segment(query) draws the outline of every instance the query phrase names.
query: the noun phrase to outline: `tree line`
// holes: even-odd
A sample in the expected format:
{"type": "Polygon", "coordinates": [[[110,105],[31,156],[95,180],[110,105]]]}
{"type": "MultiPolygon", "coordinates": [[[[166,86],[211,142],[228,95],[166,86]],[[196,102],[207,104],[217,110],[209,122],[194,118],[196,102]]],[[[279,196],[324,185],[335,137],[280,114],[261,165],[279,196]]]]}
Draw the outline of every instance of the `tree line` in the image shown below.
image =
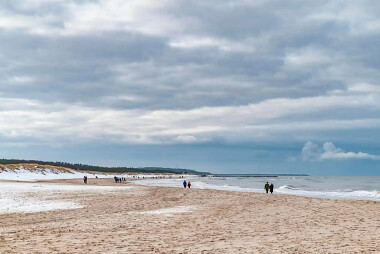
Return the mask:
{"type": "Polygon", "coordinates": [[[107,167],[90,165],[78,163],[74,163],[46,161],[32,160],[8,159],[0,159],[0,164],[34,164],[56,166],[63,167],[72,169],[80,171],[90,171],[110,173],[127,173],[131,172],[136,173],[171,173],[178,174],[183,173],[200,174],[198,175],[205,174],[210,174],[207,172],[201,172],[193,170],[185,169],[164,168],[158,167],[147,167],[143,168],[125,167],[107,167]]]}

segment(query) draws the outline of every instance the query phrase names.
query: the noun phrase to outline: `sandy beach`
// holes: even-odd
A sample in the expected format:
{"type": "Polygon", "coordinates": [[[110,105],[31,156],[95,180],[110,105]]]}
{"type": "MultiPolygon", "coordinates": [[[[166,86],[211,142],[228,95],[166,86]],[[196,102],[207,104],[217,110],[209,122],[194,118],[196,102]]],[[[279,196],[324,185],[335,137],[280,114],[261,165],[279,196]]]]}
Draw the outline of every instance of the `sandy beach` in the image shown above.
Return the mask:
{"type": "MultiPolygon", "coordinates": [[[[54,198],[79,203],[82,208],[31,213],[10,213],[0,214],[0,253],[380,253],[380,203],[371,201],[330,200],[282,195],[277,195],[209,190],[156,187],[151,187],[122,183],[115,184],[112,179],[90,179],[88,186],[131,186],[115,191],[95,191],[91,190],[57,194],[54,198]]],[[[56,185],[83,185],[81,180],[64,180],[44,181],[56,185]]]]}

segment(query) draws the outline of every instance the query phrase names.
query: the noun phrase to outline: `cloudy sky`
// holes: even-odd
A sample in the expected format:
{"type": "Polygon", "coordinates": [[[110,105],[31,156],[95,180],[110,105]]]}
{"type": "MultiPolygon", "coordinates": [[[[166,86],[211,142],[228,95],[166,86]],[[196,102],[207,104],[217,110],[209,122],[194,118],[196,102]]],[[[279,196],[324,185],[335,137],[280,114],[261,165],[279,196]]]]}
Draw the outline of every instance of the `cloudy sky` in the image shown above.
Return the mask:
{"type": "Polygon", "coordinates": [[[199,1],[193,0],[5,0],[0,3],[0,157],[9,158],[53,160],[113,166],[159,166],[189,168],[220,173],[305,173],[315,175],[380,175],[380,2],[376,0],[348,0],[294,1],[272,0],[199,1]]]}

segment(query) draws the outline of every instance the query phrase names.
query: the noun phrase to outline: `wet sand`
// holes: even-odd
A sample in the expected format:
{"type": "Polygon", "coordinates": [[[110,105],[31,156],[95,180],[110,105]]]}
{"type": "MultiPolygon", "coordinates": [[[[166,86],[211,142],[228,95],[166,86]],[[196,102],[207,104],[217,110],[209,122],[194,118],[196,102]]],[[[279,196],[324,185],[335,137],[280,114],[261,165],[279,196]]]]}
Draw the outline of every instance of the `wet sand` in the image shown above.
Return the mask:
{"type": "MultiPolygon", "coordinates": [[[[380,202],[319,199],[293,196],[176,188],[150,187],[116,183],[111,179],[89,179],[89,185],[133,186],[119,191],[92,192],[64,193],[56,198],[78,202],[85,207],[80,209],[30,213],[0,214],[0,253],[380,253],[380,202]]],[[[81,180],[48,181],[54,184],[83,184],[81,180]]]]}

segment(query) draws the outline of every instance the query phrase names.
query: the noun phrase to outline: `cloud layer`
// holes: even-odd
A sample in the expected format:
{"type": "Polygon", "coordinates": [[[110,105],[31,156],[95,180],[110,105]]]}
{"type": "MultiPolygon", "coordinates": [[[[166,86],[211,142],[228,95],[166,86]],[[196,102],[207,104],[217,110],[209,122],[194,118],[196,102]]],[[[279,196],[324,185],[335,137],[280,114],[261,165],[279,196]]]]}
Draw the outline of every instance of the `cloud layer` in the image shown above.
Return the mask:
{"type": "MultiPolygon", "coordinates": [[[[18,143],[72,143],[92,141],[131,144],[169,144],[223,142],[252,142],[269,143],[304,142],[308,140],[341,140],[351,136],[353,142],[376,142],[380,120],[379,54],[378,43],[380,36],[379,1],[321,1],[314,3],[303,1],[284,2],[279,0],[261,1],[208,1],[98,0],[16,0],[0,2],[0,137],[3,142],[18,143]]],[[[367,156],[336,152],[324,156],[367,156]]]]}
{"type": "Polygon", "coordinates": [[[305,144],[302,150],[302,156],[304,160],[316,161],[325,160],[336,160],[357,159],[361,159],[380,160],[380,155],[375,155],[367,153],[359,152],[346,152],[340,148],[338,148],[331,142],[325,142],[322,148],[317,144],[310,141],[305,143],[305,144]]]}

